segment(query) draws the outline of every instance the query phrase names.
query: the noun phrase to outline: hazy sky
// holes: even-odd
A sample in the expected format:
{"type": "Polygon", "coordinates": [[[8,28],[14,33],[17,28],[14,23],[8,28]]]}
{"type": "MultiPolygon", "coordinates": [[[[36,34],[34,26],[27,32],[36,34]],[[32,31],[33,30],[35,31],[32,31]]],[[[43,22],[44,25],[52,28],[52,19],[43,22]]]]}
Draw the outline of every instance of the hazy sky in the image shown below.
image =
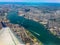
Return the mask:
{"type": "Polygon", "coordinates": [[[0,2],[55,2],[60,3],[60,0],[0,0],[0,2]]]}

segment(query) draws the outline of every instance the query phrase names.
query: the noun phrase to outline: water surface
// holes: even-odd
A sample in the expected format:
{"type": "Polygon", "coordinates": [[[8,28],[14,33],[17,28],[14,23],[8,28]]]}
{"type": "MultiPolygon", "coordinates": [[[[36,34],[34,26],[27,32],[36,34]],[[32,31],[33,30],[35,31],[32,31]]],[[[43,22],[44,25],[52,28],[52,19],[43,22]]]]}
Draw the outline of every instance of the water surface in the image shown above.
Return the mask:
{"type": "Polygon", "coordinates": [[[7,18],[9,18],[7,19],[11,21],[10,22],[14,24],[18,24],[22,26],[29,31],[40,41],[45,45],[60,45],[60,39],[55,36],[52,34],[51,33],[50,31],[49,31],[41,24],[32,20],[27,19],[22,16],[18,16],[17,12],[12,11],[14,12],[9,12],[7,18]]]}

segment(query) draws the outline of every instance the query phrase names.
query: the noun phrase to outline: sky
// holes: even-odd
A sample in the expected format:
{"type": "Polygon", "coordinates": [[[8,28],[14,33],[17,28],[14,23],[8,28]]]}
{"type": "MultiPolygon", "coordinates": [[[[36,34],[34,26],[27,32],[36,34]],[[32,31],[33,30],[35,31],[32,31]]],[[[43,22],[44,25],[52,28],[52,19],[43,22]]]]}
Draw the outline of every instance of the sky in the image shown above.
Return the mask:
{"type": "Polygon", "coordinates": [[[0,2],[49,2],[60,3],[60,0],[0,0],[0,2]]]}

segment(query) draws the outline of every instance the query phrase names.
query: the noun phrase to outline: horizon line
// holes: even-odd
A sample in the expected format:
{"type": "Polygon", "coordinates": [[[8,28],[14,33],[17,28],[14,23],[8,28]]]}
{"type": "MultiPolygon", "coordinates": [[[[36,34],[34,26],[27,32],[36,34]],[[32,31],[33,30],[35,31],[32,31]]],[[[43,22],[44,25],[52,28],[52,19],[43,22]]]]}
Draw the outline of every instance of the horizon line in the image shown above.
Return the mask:
{"type": "Polygon", "coordinates": [[[60,3],[60,2],[1,2],[0,0],[0,3],[60,3]]]}

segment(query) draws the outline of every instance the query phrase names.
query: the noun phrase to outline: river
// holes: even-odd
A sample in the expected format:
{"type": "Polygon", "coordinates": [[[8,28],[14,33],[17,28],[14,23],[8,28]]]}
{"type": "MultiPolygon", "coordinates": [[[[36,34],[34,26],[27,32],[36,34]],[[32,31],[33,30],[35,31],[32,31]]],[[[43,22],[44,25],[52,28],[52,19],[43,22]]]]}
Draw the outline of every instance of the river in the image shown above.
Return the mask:
{"type": "Polygon", "coordinates": [[[41,24],[32,20],[27,19],[22,16],[18,16],[17,12],[11,11],[13,12],[9,12],[7,16],[7,19],[11,21],[10,22],[14,24],[18,24],[22,26],[29,31],[40,41],[45,45],[60,45],[60,39],[55,36],[52,34],[51,33],[50,31],[49,31],[41,24]]]}

